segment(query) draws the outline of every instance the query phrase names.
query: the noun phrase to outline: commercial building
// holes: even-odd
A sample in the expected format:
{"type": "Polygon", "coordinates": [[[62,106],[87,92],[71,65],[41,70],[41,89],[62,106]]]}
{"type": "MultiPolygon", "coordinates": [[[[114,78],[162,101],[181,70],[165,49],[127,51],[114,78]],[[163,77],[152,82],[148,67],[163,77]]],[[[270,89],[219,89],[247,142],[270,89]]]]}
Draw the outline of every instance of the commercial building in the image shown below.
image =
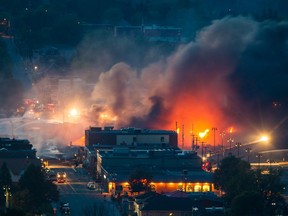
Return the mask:
{"type": "Polygon", "coordinates": [[[125,128],[118,130],[114,130],[113,127],[103,127],[105,128],[97,127],[91,127],[85,131],[85,146],[96,146],[94,147],[101,146],[127,146],[130,148],[141,148],[145,149],[150,148],[178,148],[177,143],[177,135],[176,131],[160,130],[153,130],[133,128],[125,128]]]}
{"type": "Polygon", "coordinates": [[[115,149],[97,150],[97,171],[101,178],[104,191],[114,194],[130,191],[129,179],[131,172],[137,169],[142,169],[151,173],[152,179],[150,186],[152,190],[160,193],[178,190],[189,192],[199,192],[214,191],[213,179],[212,178],[212,173],[206,172],[201,169],[201,160],[196,153],[191,151],[183,152],[181,150],[171,149],[160,149],[140,150],[125,148],[113,148],[115,149]]]}
{"type": "Polygon", "coordinates": [[[135,128],[126,128],[114,131],[113,127],[107,127],[103,128],[97,127],[91,127],[85,131],[84,164],[95,170],[101,181],[104,191],[115,195],[130,191],[129,178],[132,172],[138,169],[142,169],[148,171],[152,176],[152,182],[150,182],[151,189],[160,193],[178,190],[189,192],[199,192],[214,191],[214,187],[211,173],[202,170],[202,161],[195,151],[183,151],[178,148],[177,135],[177,131],[139,129],[135,128]],[[95,168],[90,167],[95,165],[95,168]]]}

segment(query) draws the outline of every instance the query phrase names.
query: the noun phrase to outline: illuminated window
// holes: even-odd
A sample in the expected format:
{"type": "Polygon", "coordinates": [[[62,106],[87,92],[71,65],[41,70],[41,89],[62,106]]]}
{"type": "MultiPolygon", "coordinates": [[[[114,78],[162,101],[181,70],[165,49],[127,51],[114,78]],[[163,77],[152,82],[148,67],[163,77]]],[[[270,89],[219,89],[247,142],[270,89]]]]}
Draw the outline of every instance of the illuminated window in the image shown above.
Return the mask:
{"type": "Polygon", "coordinates": [[[188,185],[187,188],[187,192],[193,192],[193,189],[191,185],[188,185]]]}
{"type": "Polygon", "coordinates": [[[182,184],[179,184],[177,189],[181,191],[185,190],[184,189],[182,184]]]}
{"type": "Polygon", "coordinates": [[[211,191],[210,190],[210,185],[206,184],[203,186],[203,192],[211,191]]]}
{"type": "Polygon", "coordinates": [[[198,184],[194,186],[194,192],[201,192],[201,185],[198,185],[198,184]]]}

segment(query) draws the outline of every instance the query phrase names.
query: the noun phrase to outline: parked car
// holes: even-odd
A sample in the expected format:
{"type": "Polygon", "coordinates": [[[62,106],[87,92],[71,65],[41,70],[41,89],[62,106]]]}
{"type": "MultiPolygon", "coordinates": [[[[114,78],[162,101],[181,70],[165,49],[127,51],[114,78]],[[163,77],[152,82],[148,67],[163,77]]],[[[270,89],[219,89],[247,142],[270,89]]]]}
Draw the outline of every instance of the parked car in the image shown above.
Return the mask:
{"type": "Polygon", "coordinates": [[[96,188],[96,183],[94,182],[88,182],[87,187],[87,188],[91,190],[95,190],[96,188]]]}

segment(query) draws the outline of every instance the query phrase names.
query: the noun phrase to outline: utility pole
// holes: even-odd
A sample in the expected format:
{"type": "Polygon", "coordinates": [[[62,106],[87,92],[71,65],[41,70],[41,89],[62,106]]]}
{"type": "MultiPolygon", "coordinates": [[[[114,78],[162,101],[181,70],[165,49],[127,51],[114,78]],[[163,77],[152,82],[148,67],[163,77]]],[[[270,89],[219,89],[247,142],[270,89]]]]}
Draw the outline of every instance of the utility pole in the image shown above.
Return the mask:
{"type": "Polygon", "coordinates": [[[182,126],[182,151],[184,148],[184,123],[182,126]]]}
{"type": "Polygon", "coordinates": [[[202,146],[201,144],[202,156],[202,160],[203,162],[204,152],[204,142],[203,141],[201,142],[202,146]]]}
{"type": "Polygon", "coordinates": [[[223,130],[220,134],[221,138],[221,148],[223,155],[223,159],[224,157],[225,152],[224,145],[224,136],[226,135],[224,131],[223,130]]]}
{"type": "Polygon", "coordinates": [[[212,127],[212,131],[214,132],[213,136],[214,134],[214,146],[213,151],[215,154],[215,133],[217,129],[216,127],[212,127]]]}

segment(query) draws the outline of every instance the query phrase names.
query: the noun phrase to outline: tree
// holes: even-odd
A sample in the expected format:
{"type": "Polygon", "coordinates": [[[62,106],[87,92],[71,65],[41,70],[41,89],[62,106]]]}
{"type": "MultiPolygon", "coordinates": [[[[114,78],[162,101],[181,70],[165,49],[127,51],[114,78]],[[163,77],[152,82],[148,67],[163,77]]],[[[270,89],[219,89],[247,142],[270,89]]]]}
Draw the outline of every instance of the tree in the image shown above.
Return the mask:
{"type": "Polygon", "coordinates": [[[142,191],[149,191],[150,189],[150,184],[152,180],[152,174],[148,171],[144,169],[143,169],[138,168],[131,172],[131,173],[129,177],[129,181],[132,193],[136,192],[138,193],[142,191]]]}
{"type": "Polygon", "coordinates": [[[48,204],[52,201],[58,202],[59,198],[59,192],[56,185],[50,182],[45,180],[44,174],[42,172],[40,167],[31,164],[26,170],[22,177],[20,178],[19,183],[19,190],[17,194],[15,194],[15,198],[14,202],[23,209],[27,209],[30,212],[35,212],[40,211],[41,213],[43,207],[48,204]]]}
{"type": "Polygon", "coordinates": [[[259,192],[251,191],[244,191],[244,192],[235,197],[232,202],[231,207],[231,214],[234,216],[242,216],[263,215],[263,208],[264,202],[263,198],[259,192]]]}
{"type": "Polygon", "coordinates": [[[280,180],[281,174],[280,170],[271,170],[264,172],[258,168],[256,171],[251,170],[249,163],[233,156],[222,159],[219,169],[218,167],[214,174],[214,180],[215,188],[225,191],[224,199],[226,199],[228,207],[231,207],[231,215],[235,216],[240,215],[274,215],[276,210],[286,209],[286,204],[281,194],[283,187],[280,180]]]}
{"type": "Polygon", "coordinates": [[[4,162],[1,167],[0,172],[0,184],[1,188],[5,185],[10,185],[11,187],[12,183],[12,179],[11,176],[10,171],[7,166],[6,162],[4,162]]]}
{"type": "Polygon", "coordinates": [[[225,158],[221,162],[220,167],[216,170],[214,174],[214,178],[215,188],[225,191],[225,197],[230,204],[233,198],[240,194],[244,191],[250,191],[255,189],[256,179],[255,173],[250,169],[250,164],[247,162],[233,156],[225,158]]]}

